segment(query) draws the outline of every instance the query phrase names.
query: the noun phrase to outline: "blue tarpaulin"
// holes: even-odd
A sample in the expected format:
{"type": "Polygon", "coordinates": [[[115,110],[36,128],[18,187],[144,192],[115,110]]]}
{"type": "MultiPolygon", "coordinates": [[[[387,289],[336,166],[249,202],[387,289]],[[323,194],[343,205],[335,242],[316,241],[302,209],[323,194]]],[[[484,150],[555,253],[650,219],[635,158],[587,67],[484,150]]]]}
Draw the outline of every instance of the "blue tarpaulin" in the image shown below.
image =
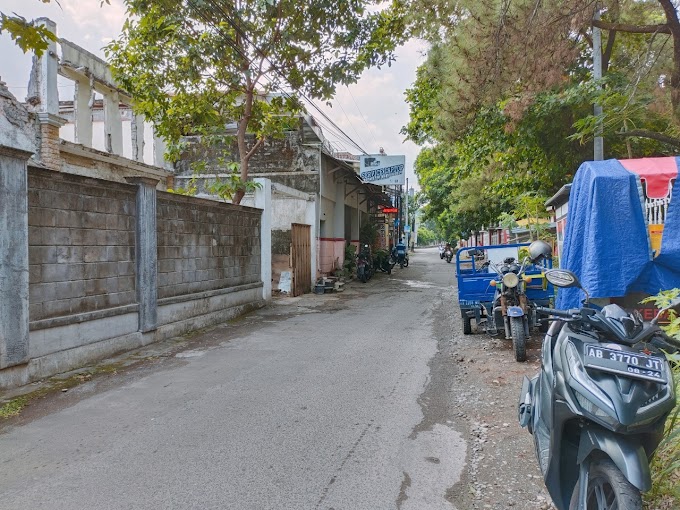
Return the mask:
{"type": "MultiPolygon", "coordinates": [[[[660,255],[654,259],[650,246],[648,229],[644,213],[644,197],[640,177],[635,173],[629,171],[617,160],[583,163],[575,176],[570,195],[564,243],[560,259],[560,267],[574,271],[592,298],[623,297],[632,292],[655,294],[664,289],[680,287],[680,179],[676,179],[670,204],[664,227],[660,255]]],[[[579,289],[559,289],[557,307],[562,309],[579,307],[584,295],[579,289]]]]}

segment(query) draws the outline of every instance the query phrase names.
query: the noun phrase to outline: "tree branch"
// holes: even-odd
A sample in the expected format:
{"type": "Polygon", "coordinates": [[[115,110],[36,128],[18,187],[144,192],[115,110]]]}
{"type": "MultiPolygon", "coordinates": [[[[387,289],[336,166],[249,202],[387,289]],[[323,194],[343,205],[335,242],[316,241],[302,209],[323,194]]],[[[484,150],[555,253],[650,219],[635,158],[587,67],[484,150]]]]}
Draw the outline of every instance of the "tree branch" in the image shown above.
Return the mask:
{"type": "Polygon", "coordinates": [[[263,138],[259,138],[250,150],[246,155],[245,159],[248,160],[253,156],[257,149],[261,146],[265,139],[263,138]]]}
{"type": "Polygon", "coordinates": [[[636,137],[652,139],[660,142],[665,143],[674,147],[680,147],[680,139],[668,136],[661,133],[640,129],[614,133],[618,136],[625,138],[632,137],[636,137]]]}
{"type": "Polygon", "coordinates": [[[613,51],[615,41],[617,32],[616,30],[612,30],[609,34],[606,47],[603,53],[602,57],[602,61],[603,73],[606,73],[608,71],[609,65],[613,51]]]}
{"type": "Polygon", "coordinates": [[[671,34],[671,29],[668,24],[650,25],[634,25],[618,23],[612,23],[603,21],[593,20],[592,25],[599,28],[607,30],[612,30],[630,33],[660,33],[671,34]]]}

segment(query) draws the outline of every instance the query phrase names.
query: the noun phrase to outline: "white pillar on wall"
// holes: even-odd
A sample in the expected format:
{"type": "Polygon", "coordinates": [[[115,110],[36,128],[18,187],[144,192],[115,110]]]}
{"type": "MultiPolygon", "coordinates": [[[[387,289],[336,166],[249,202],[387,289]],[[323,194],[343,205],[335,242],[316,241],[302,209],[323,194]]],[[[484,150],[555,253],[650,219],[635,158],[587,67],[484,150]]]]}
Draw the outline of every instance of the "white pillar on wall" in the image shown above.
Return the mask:
{"type": "Polygon", "coordinates": [[[345,183],[342,181],[335,184],[335,200],[333,220],[333,237],[337,239],[344,238],[345,228],[345,183]]]}
{"type": "MultiPolygon", "coordinates": [[[[58,65],[57,46],[55,41],[50,41],[47,48],[39,59],[34,56],[31,78],[29,83],[28,94],[29,98],[34,97],[38,98],[39,102],[36,108],[37,112],[52,115],[59,115],[59,99],[57,82],[58,72],[58,65]]],[[[56,35],[56,22],[44,17],[36,19],[36,25],[44,27],[51,32],[56,35]]]]}
{"type": "Polygon", "coordinates": [[[165,159],[165,154],[166,146],[165,141],[161,137],[157,135],[155,127],[154,126],[153,145],[153,165],[159,167],[168,169],[169,165],[165,159]]]}
{"type": "Polygon", "coordinates": [[[267,300],[271,300],[272,294],[272,238],[271,234],[272,226],[272,188],[270,179],[260,178],[256,178],[253,180],[261,186],[255,191],[254,204],[256,208],[262,209],[260,242],[261,246],[261,277],[263,284],[263,299],[267,300]]]}
{"type": "Polygon", "coordinates": [[[140,162],[144,162],[144,149],[145,145],[144,134],[144,116],[132,114],[131,123],[131,131],[132,153],[132,159],[140,162]]]}
{"type": "Polygon", "coordinates": [[[319,248],[320,225],[319,220],[319,194],[316,194],[316,199],[308,201],[306,205],[305,216],[305,223],[312,226],[311,230],[311,268],[312,284],[314,285],[317,279],[319,248]]]}
{"type": "Polygon", "coordinates": [[[120,103],[119,95],[117,91],[110,91],[112,92],[103,94],[104,110],[105,145],[107,152],[122,156],[123,151],[122,128],[122,120],[119,107],[120,103]]]}
{"type": "Polygon", "coordinates": [[[90,80],[81,79],[75,81],[74,113],[75,135],[75,142],[86,147],[92,147],[92,143],[93,123],[92,119],[93,91],[90,80]]]}

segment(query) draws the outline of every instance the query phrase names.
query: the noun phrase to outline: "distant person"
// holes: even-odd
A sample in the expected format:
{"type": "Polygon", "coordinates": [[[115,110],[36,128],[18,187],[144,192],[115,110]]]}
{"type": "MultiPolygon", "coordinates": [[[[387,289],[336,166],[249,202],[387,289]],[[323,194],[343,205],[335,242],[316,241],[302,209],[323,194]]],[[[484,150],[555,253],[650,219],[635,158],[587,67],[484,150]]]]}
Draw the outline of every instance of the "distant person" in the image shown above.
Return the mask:
{"type": "Polygon", "coordinates": [[[394,248],[394,252],[393,256],[399,264],[403,267],[406,258],[407,246],[401,238],[394,248]]]}

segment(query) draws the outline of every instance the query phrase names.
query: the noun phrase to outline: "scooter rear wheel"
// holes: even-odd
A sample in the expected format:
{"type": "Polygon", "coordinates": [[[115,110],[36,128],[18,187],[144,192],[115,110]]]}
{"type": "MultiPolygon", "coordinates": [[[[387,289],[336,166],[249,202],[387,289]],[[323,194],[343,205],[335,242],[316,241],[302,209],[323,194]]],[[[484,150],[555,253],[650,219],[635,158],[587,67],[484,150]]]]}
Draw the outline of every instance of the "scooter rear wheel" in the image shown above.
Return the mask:
{"type": "MultiPolygon", "coordinates": [[[[640,491],[630,483],[612,461],[608,458],[600,458],[591,463],[588,483],[587,510],[642,510],[642,505],[640,491]]],[[[578,496],[579,488],[577,483],[571,498],[569,510],[578,510],[578,496]]]]}

